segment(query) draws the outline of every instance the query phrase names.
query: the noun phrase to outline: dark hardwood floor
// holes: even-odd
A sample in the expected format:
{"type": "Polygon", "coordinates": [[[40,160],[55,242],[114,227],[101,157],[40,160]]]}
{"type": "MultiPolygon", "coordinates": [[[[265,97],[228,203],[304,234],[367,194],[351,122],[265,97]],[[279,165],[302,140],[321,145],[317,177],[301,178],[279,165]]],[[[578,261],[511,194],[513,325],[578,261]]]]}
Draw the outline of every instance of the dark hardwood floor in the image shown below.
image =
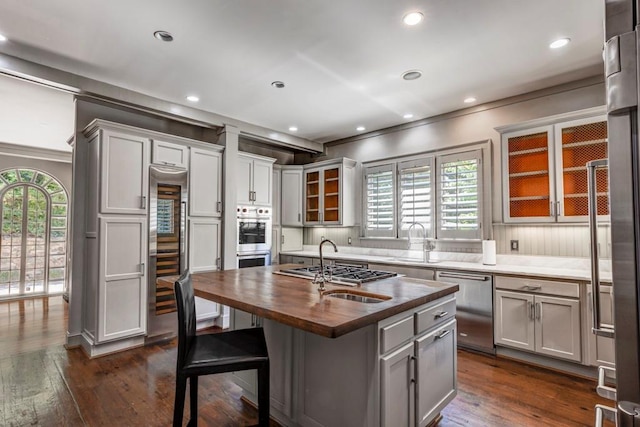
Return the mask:
{"type": "MultiPolygon", "coordinates": [[[[88,359],[80,349],[65,350],[63,346],[66,327],[66,305],[60,297],[0,303],[0,425],[5,426],[166,426],[171,424],[174,388],[175,341],[145,347],[95,359],[88,359]]],[[[499,358],[459,351],[459,393],[455,400],[443,411],[440,426],[592,426],[594,422],[594,404],[599,403],[612,404],[596,395],[594,382],[499,358]]],[[[241,392],[226,373],[200,378],[200,425],[221,427],[257,424],[257,411],[240,399],[241,392]]],[[[188,402],[184,412],[188,417],[188,402]]]]}

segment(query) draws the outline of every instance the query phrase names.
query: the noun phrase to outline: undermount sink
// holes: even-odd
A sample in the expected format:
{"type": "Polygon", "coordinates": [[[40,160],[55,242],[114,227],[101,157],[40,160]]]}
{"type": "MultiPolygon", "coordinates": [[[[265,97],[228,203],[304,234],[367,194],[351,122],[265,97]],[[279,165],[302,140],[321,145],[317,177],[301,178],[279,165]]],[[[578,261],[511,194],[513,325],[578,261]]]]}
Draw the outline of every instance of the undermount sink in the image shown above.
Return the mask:
{"type": "MultiPolygon", "coordinates": [[[[410,262],[414,263],[425,264],[424,260],[418,258],[406,257],[394,257],[392,258],[388,258],[387,261],[400,262],[410,262]]],[[[441,261],[439,260],[429,260],[426,264],[433,264],[438,263],[441,261]]]]}
{"type": "Polygon", "coordinates": [[[391,296],[384,295],[374,294],[350,290],[340,289],[333,290],[327,290],[322,292],[321,295],[353,301],[364,303],[378,303],[386,301],[391,299],[391,296]]]}

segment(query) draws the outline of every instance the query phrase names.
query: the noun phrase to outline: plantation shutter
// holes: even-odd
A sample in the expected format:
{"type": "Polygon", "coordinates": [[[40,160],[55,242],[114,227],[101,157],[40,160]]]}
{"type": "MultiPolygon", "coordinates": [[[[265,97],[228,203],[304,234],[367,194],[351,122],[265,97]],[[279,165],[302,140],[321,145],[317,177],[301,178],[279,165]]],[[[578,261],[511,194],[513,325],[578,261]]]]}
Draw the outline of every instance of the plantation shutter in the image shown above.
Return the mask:
{"type": "Polygon", "coordinates": [[[395,204],[394,192],[395,172],[394,165],[383,165],[381,166],[371,167],[365,168],[365,235],[373,237],[395,237],[395,224],[394,220],[395,204]]]}
{"type": "Polygon", "coordinates": [[[399,164],[399,203],[400,207],[399,212],[399,237],[406,236],[408,228],[414,223],[419,223],[423,225],[427,232],[427,237],[433,237],[433,216],[432,212],[433,208],[433,158],[425,158],[417,160],[403,162],[399,164]]]}

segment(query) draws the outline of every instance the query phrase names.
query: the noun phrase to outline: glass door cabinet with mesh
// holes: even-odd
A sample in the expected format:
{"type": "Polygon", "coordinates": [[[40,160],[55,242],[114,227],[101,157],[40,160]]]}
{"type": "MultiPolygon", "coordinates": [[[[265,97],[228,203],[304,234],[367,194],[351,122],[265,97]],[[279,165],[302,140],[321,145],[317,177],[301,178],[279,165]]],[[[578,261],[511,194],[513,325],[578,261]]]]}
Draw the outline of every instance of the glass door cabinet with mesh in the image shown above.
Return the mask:
{"type": "MultiPolygon", "coordinates": [[[[503,133],[502,140],[504,221],[512,223],[525,222],[588,222],[588,216],[586,163],[592,160],[607,158],[607,125],[606,116],[599,115],[503,133]]],[[[600,170],[597,175],[598,215],[605,218],[609,215],[608,206],[608,179],[606,170],[600,170]]]]}

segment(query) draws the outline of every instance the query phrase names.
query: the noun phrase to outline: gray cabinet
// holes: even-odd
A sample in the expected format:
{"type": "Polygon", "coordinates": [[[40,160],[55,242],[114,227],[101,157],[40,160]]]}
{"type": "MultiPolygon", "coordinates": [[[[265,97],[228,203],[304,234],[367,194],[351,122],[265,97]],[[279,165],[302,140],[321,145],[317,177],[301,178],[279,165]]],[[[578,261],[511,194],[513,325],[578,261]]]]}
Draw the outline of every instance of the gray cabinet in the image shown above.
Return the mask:
{"type": "Polygon", "coordinates": [[[281,194],[286,196],[281,199],[281,225],[291,227],[303,227],[303,170],[302,166],[283,166],[281,173],[281,194]]]}
{"type": "Polygon", "coordinates": [[[238,155],[238,160],[236,176],[238,193],[237,198],[238,205],[253,205],[270,207],[272,205],[273,173],[273,165],[275,159],[245,153],[238,155]]]}
{"type": "Polygon", "coordinates": [[[573,361],[582,361],[579,284],[575,283],[522,278],[511,278],[499,276],[496,279],[495,304],[495,344],[517,348],[573,361]]]}
{"type": "Polygon", "coordinates": [[[221,268],[220,245],[220,220],[212,218],[206,218],[192,217],[188,219],[189,241],[189,269],[192,273],[217,270],[221,268]]]}
{"type": "Polygon", "coordinates": [[[221,185],[222,179],[222,156],[219,151],[215,151],[192,147],[190,151],[189,186],[189,216],[216,217],[220,217],[222,213],[222,189],[221,185]]]}
{"type": "Polygon", "coordinates": [[[187,170],[188,166],[189,149],[187,146],[159,140],[153,140],[152,153],[152,163],[157,164],[182,168],[187,170]]]}
{"type": "Polygon", "coordinates": [[[415,382],[414,373],[414,344],[410,342],[388,355],[383,356],[380,360],[381,390],[384,395],[381,402],[381,418],[383,426],[415,426],[415,382]]]}

